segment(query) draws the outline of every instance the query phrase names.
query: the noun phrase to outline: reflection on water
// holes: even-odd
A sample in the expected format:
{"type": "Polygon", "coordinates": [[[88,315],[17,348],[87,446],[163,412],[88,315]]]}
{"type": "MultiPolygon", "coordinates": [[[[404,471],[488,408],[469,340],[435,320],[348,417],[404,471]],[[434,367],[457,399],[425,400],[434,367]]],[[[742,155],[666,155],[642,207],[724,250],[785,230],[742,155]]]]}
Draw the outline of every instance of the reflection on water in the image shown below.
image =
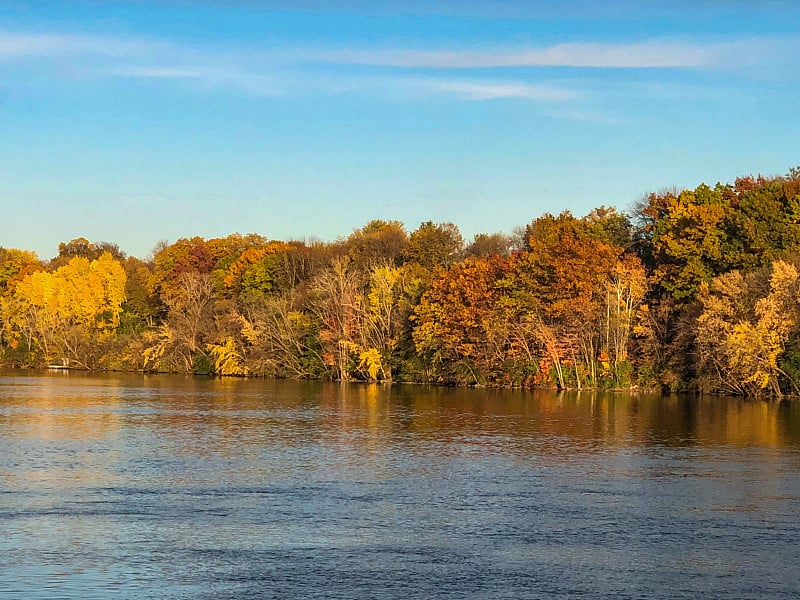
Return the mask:
{"type": "Polygon", "coordinates": [[[730,398],[695,398],[463,389],[121,375],[3,373],[0,386],[0,597],[167,598],[315,597],[330,598],[746,597],[794,597],[800,592],[797,573],[800,493],[800,403],[769,403],[730,398]]]}

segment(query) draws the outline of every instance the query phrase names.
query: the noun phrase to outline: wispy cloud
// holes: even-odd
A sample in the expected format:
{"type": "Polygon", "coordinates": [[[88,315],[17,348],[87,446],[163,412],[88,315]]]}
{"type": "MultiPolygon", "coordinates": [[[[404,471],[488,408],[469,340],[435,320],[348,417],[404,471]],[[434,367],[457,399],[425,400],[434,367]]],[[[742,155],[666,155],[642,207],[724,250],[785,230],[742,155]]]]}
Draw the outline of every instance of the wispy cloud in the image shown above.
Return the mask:
{"type": "Polygon", "coordinates": [[[0,31],[0,60],[30,57],[64,57],[89,55],[121,59],[146,56],[157,56],[164,60],[175,59],[203,59],[290,64],[305,63],[353,65],[398,68],[460,69],[482,69],[520,67],[539,67],[630,68],[687,68],[733,66],[751,64],[776,55],[780,50],[800,48],[800,39],[794,37],[705,42],[666,39],[626,43],[578,42],[536,47],[464,49],[426,49],[401,47],[376,49],[367,47],[335,49],[269,49],[261,47],[242,47],[235,49],[195,44],[182,44],[156,39],[95,35],[0,31]]]}
{"type": "Polygon", "coordinates": [[[513,81],[454,80],[430,80],[426,83],[432,92],[444,94],[450,94],[468,100],[520,99],[547,102],[564,102],[575,98],[577,94],[573,90],[547,85],[536,85],[513,81]]]}
{"type": "Polygon", "coordinates": [[[574,43],[539,48],[512,50],[454,51],[398,50],[345,50],[324,52],[310,56],[314,60],[334,63],[405,68],[462,69],[476,69],[518,67],[575,67],[608,68],[689,68],[713,65],[718,54],[718,48],[712,45],[706,46],[696,44],[675,42],[648,42],[629,44],[574,43]]]}
{"type": "MultiPolygon", "coordinates": [[[[411,48],[377,49],[367,47],[343,49],[273,48],[257,45],[231,47],[224,44],[178,42],[156,38],[59,33],[0,32],[0,65],[23,60],[28,74],[37,72],[27,66],[40,63],[45,77],[68,77],[76,72],[85,77],[113,77],[189,84],[202,89],[231,90],[258,96],[269,96],[312,93],[377,95],[408,100],[421,100],[439,97],[478,102],[504,99],[557,104],[574,103],[595,93],[583,75],[569,84],[551,84],[538,68],[647,69],[737,69],[763,73],[766,64],[777,65],[800,49],[800,38],[790,37],[702,43],[694,41],[658,40],[633,43],[568,43],[544,47],[437,50],[411,48]],[[513,67],[514,77],[502,76],[513,67]],[[58,69],[46,69],[47,64],[57,65],[58,69]]],[[[603,120],[590,112],[564,111],[565,118],[603,120]]]]}
{"type": "Polygon", "coordinates": [[[417,100],[439,96],[471,101],[511,99],[545,102],[566,102],[576,97],[576,91],[559,86],[515,80],[496,80],[484,78],[449,78],[353,74],[325,71],[308,75],[303,68],[308,66],[308,55],[300,52],[280,51],[271,56],[264,52],[221,52],[216,49],[184,46],[161,41],[97,36],[42,34],[19,34],[0,32],[0,58],[43,58],[64,59],[82,67],[79,71],[84,75],[147,80],[185,82],[209,89],[235,89],[255,95],[272,96],[290,93],[313,93],[356,94],[375,93],[417,100]],[[107,60],[81,61],[75,57],[81,55],[107,60]]]}
{"type": "Polygon", "coordinates": [[[0,31],[0,59],[17,59],[29,57],[59,57],[79,55],[95,55],[116,58],[131,57],[157,53],[173,47],[165,42],[113,36],[83,35],[44,33],[25,33],[0,31]]]}
{"type": "Polygon", "coordinates": [[[575,90],[555,85],[526,83],[521,81],[484,79],[399,76],[330,75],[309,77],[298,73],[266,74],[236,70],[202,67],[183,67],[137,66],[109,70],[106,75],[125,78],[186,81],[210,88],[237,88],[256,95],[279,95],[293,93],[322,93],[333,94],[376,95],[397,99],[421,101],[437,97],[448,97],[468,101],[486,101],[504,99],[532,101],[548,103],[562,103],[575,99],[578,94],[575,90]]]}
{"type": "Polygon", "coordinates": [[[471,49],[369,48],[350,48],[309,53],[304,57],[311,62],[405,69],[443,69],[466,70],[518,68],[659,69],[703,69],[748,71],[792,67],[800,50],[800,36],[785,34],[732,39],[715,39],[699,41],[691,39],[665,39],[636,42],[618,42],[612,43],[578,42],[536,47],[532,46],[511,48],[491,47],[471,49]]]}
{"type": "Polygon", "coordinates": [[[620,118],[612,115],[592,110],[580,110],[558,109],[556,110],[550,110],[546,113],[552,118],[604,125],[616,125],[622,122],[620,118]]]}
{"type": "Polygon", "coordinates": [[[266,73],[250,72],[235,68],[188,66],[130,66],[119,68],[113,68],[105,71],[106,75],[123,78],[161,80],[175,80],[195,83],[208,88],[235,88],[254,95],[265,96],[273,96],[280,95],[287,90],[287,84],[273,74],[266,73]]]}
{"type": "Polygon", "coordinates": [[[175,67],[153,66],[135,66],[109,70],[107,74],[123,77],[150,79],[185,79],[194,80],[213,79],[217,78],[217,73],[202,68],[194,67],[175,67]]]}
{"type": "Polygon", "coordinates": [[[392,99],[412,101],[424,101],[436,98],[451,98],[459,100],[480,102],[505,99],[557,104],[568,102],[578,97],[578,92],[566,87],[544,83],[538,84],[527,83],[522,81],[468,78],[401,76],[342,76],[332,79],[323,79],[316,81],[326,92],[379,95],[392,99]]]}

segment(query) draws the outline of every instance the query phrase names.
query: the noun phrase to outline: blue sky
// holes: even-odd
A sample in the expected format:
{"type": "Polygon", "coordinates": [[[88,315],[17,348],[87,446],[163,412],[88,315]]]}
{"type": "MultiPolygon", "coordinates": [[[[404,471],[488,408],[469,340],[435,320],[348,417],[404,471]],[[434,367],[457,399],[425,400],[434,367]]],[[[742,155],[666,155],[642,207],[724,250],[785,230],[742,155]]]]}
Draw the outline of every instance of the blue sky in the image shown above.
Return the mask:
{"type": "Polygon", "coordinates": [[[729,181],[747,173],[782,174],[800,163],[800,3],[780,0],[753,2],[730,0],[580,2],[448,1],[254,1],[6,2],[0,2],[0,246],[33,249],[43,258],[54,256],[59,242],[78,237],[115,242],[129,253],[145,258],[159,240],[256,232],[273,239],[336,239],[376,218],[402,220],[410,232],[424,220],[453,221],[467,238],[479,232],[509,231],[544,213],[568,210],[580,215],[601,204],[625,209],[650,190],[729,181]]]}

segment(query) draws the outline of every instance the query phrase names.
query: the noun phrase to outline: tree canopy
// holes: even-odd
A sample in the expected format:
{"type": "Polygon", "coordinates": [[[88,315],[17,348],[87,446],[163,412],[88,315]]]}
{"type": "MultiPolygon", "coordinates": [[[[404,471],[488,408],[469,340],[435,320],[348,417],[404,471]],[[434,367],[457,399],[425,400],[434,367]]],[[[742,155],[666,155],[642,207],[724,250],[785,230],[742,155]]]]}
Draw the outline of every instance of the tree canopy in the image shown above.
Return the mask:
{"type": "Polygon", "coordinates": [[[425,221],[408,234],[405,224],[394,220],[372,220],[345,238],[327,243],[269,239],[254,233],[207,239],[198,236],[160,243],[149,260],[128,256],[115,244],[76,238],[58,245],[58,255],[45,262],[27,250],[0,247],[0,362],[7,365],[46,366],[54,360],[85,369],[113,369],[371,381],[417,381],[453,384],[614,388],[640,387],[771,396],[797,392],[800,382],[800,168],[778,177],[744,176],[733,182],[648,193],[628,214],[602,205],[579,217],[567,212],[539,215],[509,235],[501,232],[477,233],[467,244],[454,223],[425,221]]]}

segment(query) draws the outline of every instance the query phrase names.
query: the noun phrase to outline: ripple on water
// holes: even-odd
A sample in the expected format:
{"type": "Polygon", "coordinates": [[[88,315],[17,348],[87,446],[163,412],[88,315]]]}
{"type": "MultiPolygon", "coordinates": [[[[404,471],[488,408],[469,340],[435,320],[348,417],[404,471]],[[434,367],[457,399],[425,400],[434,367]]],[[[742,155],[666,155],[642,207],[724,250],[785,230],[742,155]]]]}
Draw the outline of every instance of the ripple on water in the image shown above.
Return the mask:
{"type": "Polygon", "coordinates": [[[798,408],[652,398],[563,396],[517,392],[388,387],[366,392],[363,387],[283,382],[237,382],[121,377],[0,378],[0,598],[577,598],[788,598],[800,595],[797,510],[800,506],[800,423],[798,408]]]}

